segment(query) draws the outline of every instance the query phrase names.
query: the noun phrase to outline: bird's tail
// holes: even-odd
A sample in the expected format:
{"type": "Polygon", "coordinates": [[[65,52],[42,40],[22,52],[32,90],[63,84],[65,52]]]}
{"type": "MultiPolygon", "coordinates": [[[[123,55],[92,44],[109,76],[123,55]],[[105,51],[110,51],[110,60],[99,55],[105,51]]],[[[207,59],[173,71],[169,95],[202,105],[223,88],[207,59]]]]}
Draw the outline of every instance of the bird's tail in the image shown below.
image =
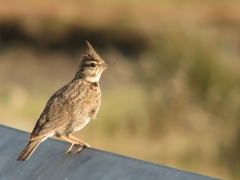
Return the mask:
{"type": "Polygon", "coordinates": [[[26,161],[28,159],[38,146],[44,139],[45,138],[40,138],[35,140],[29,141],[28,145],[24,148],[24,149],[19,156],[17,160],[20,161],[26,161]]]}

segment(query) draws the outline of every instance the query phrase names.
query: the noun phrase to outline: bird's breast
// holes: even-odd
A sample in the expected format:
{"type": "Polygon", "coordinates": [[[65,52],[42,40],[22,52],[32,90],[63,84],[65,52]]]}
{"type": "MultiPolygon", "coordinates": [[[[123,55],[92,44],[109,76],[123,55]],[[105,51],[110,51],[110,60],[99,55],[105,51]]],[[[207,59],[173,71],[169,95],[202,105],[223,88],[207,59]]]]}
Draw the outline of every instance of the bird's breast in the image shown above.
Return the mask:
{"type": "Polygon", "coordinates": [[[82,122],[78,124],[78,125],[74,127],[73,132],[78,131],[84,127],[90,120],[90,118],[87,118],[87,119],[80,121],[82,122]]]}

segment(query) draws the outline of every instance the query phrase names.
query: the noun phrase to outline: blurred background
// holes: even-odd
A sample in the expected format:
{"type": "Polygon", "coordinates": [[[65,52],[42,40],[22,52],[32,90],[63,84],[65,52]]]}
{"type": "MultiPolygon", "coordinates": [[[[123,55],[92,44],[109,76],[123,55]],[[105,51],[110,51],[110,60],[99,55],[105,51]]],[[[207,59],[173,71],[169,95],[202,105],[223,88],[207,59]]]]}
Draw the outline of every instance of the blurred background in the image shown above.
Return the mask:
{"type": "MultiPolygon", "coordinates": [[[[126,0],[122,1],[110,0],[97,1],[57,0],[40,1],[20,0],[0,0],[0,123],[9,126],[27,131],[32,130],[47,101],[53,93],[72,79],[78,66],[81,55],[86,52],[85,40],[89,41],[101,57],[106,61],[113,61],[119,63],[104,72],[100,81],[102,92],[102,104],[96,120],[92,120],[84,129],[76,133],[78,137],[89,143],[92,147],[148,161],[224,179],[240,179],[240,37],[240,0],[210,0],[206,1],[192,0],[126,0]]],[[[24,146],[19,148],[19,153],[24,146]]]]}

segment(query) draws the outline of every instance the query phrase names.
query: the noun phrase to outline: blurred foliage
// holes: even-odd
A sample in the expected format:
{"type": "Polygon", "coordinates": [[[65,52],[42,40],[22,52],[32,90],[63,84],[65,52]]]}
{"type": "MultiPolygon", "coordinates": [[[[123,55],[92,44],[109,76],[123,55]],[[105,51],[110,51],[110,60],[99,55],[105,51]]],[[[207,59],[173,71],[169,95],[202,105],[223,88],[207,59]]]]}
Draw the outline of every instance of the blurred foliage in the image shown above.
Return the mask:
{"type": "Polygon", "coordinates": [[[102,103],[98,117],[76,134],[94,147],[146,160],[225,179],[240,179],[240,121],[240,50],[240,16],[239,1],[187,1],[167,0],[155,1],[138,1],[134,0],[122,1],[74,1],[37,1],[22,0],[18,1],[0,1],[0,123],[27,131],[31,131],[47,100],[55,91],[71,80],[78,65],[80,56],[86,51],[85,39],[89,40],[101,57],[107,61],[114,61],[119,64],[106,71],[101,79],[102,103]]]}
{"type": "MultiPolygon", "coordinates": [[[[151,136],[157,138],[162,136],[166,136],[173,131],[175,133],[189,131],[192,137],[195,138],[200,134],[202,135],[207,134],[210,142],[205,142],[209,147],[209,143],[213,143],[216,147],[211,150],[214,154],[216,163],[228,165],[234,164],[234,168],[231,167],[232,172],[237,173],[239,168],[239,164],[236,159],[240,159],[239,152],[239,132],[240,86],[239,81],[240,77],[238,65],[238,72],[232,70],[232,65],[226,66],[226,61],[222,56],[217,40],[209,42],[202,42],[197,35],[194,39],[183,32],[171,32],[167,31],[162,33],[165,37],[160,37],[159,44],[150,50],[144,53],[140,59],[140,63],[143,68],[138,69],[138,73],[143,72],[142,77],[147,90],[147,105],[149,122],[151,136]]],[[[200,145],[206,149],[203,139],[195,139],[200,145]]],[[[190,155],[190,161],[194,161],[198,158],[199,154],[190,155]]],[[[209,163],[210,157],[205,156],[209,159],[204,159],[209,163]]]]}

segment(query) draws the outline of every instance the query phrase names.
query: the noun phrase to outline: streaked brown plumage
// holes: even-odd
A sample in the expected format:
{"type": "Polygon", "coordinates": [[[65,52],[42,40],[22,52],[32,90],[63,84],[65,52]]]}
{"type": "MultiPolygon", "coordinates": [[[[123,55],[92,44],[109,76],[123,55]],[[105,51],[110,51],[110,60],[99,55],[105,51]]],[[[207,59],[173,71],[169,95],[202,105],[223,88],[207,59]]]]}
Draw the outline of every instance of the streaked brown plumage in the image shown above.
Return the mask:
{"type": "Polygon", "coordinates": [[[30,136],[28,144],[19,156],[17,161],[24,161],[28,159],[41,142],[45,140],[49,137],[55,136],[63,139],[71,143],[71,145],[65,154],[70,152],[74,144],[75,145],[81,145],[83,146],[76,151],[78,152],[84,147],[90,147],[88,144],[78,139],[70,134],[83,128],[89,121],[91,119],[95,118],[100,106],[101,97],[101,93],[99,85],[99,82],[98,82],[102,72],[109,66],[115,64],[114,62],[105,63],[94,50],[90,44],[90,43],[86,41],[88,46],[87,53],[82,56],[79,66],[74,78],[71,82],[67,84],[55,93],[48,101],[45,108],[39,118],[30,136]]]}

